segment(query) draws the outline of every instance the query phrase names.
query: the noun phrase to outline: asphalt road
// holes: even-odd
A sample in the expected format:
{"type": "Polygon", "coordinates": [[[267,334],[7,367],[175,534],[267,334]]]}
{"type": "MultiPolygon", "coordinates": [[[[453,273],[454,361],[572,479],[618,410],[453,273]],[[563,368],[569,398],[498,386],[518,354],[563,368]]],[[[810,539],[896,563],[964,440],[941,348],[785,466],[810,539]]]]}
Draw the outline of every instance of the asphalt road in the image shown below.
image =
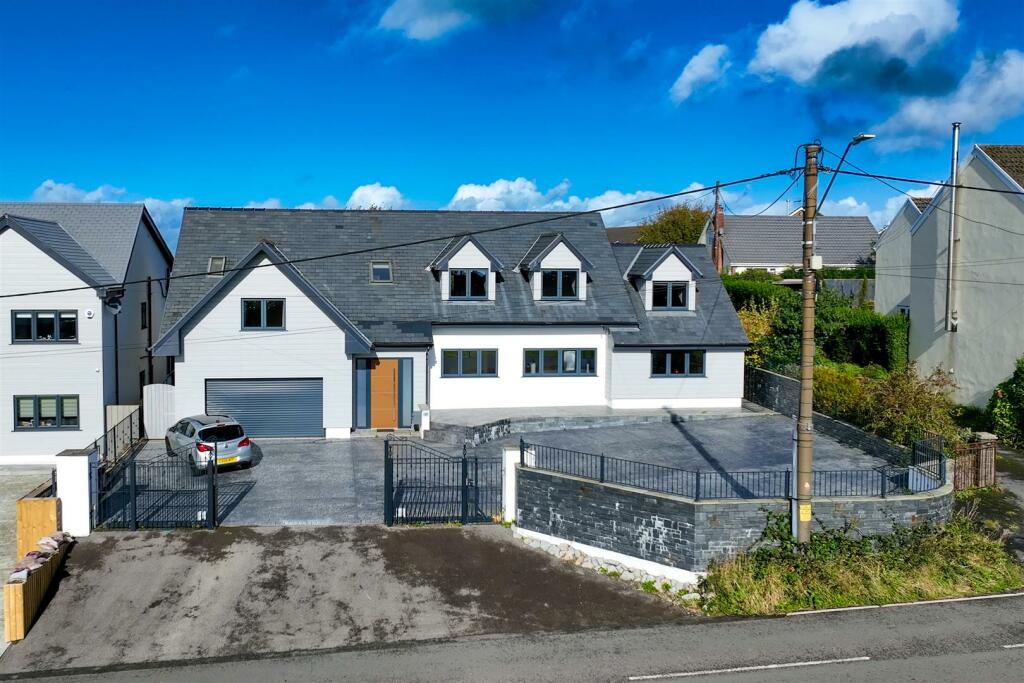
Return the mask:
{"type": "Polygon", "coordinates": [[[764,619],[718,621],[623,630],[529,635],[490,635],[434,642],[339,651],[300,653],[269,658],[169,664],[147,669],[93,671],[51,679],[66,681],[297,681],[378,680],[431,681],[445,680],[504,681],[514,680],[603,681],[711,679],[715,681],[963,681],[1021,681],[1024,668],[1024,595],[989,599],[823,613],[764,619]]]}

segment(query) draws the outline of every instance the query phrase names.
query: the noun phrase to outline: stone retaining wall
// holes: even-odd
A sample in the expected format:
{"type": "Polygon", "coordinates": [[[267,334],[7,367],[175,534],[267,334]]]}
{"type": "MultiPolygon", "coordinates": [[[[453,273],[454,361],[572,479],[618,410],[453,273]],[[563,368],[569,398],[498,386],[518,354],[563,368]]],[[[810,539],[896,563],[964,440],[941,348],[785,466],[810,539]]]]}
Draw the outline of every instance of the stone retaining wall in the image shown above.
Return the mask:
{"type": "MultiPolygon", "coordinates": [[[[758,540],[765,525],[767,511],[788,514],[789,501],[782,499],[700,501],[517,466],[517,525],[521,528],[690,571],[704,571],[711,560],[724,558],[748,547],[758,540]]],[[[861,534],[887,533],[896,525],[912,525],[928,521],[945,521],[953,510],[952,485],[948,484],[932,492],[899,497],[814,499],[814,515],[820,527],[838,528],[850,521],[861,534]]]]}

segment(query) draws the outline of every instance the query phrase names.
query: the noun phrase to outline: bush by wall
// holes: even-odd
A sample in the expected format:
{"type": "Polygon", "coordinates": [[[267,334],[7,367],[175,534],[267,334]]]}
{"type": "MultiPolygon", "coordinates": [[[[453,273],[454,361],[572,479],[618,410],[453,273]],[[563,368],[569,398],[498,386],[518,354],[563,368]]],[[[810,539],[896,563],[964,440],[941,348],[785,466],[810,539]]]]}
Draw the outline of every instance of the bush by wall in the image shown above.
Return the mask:
{"type": "Polygon", "coordinates": [[[988,405],[988,411],[991,417],[992,425],[996,434],[1003,442],[1018,448],[1024,448],[1024,355],[1017,360],[1014,372],[1011,377],[997,387],[993,393],[988,405]]]}

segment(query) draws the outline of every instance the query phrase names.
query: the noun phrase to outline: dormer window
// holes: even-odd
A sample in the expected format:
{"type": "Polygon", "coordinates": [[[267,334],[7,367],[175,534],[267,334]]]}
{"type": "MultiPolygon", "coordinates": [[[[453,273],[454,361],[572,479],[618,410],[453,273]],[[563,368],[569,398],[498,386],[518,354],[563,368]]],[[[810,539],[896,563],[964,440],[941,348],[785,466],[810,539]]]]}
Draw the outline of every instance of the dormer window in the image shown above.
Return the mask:
{"type": "Polygon", "coordinates": [[[653,310],[688,310],[688,298],[689,282],[683,281],[662,282],[656,281],[653,284],[653,293],[652,306],[653,310]]]}
{"type": "Polygon", "coordinates": [[[385,283],[392,282],[392,273],[390,261],[372,261],[370,265],[370,276],[371,282],[378,283],[385,283]]]}
{"type": "Polygon", "coordinates": [[[449,298],[453,300],[488,300],[488,271],[483,269],[450,269],[449,274],[449,298]]]}
{"type": "Polygon", "coordinates": [[[580,274],[578,270],[560,269],[556,270],[541,270],[541,298],[545,300],[579,300],[579,282],[580,274]]]}

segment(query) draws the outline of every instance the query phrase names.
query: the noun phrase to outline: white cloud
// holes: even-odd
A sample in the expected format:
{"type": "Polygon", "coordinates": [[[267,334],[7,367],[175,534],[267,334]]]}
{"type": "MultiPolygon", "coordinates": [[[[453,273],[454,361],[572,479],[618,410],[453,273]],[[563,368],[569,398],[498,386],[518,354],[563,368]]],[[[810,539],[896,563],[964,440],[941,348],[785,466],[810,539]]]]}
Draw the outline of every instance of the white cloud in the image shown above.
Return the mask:
{"type": "Polygon", "coordinates": [[[799,83],[806,83],[813,79],[823,62],[834,53],[856,46],[871,46],[887,55],[912,62],[920,58],[933,46],[958,28],[958,11],[955,0],[845,0],[824,6],[816,0],[799,0],[791,7],[785,21],[768,26],[758,39],[756,52],[748,67],[751,72],[765,76],[784,75],[799,83]]]}
{"type": "Polygon", "coordinates": [[[440,37],[469,23],[473,18],[471,14],[459,8],[450,0],[395,0],[385,11],[379,21],[379,28],[401,31],[408,38],[421,41],[429,41],[440,37]]]}
{"type": "MultiPolygon", "coordinates": [[[[353,209],[375,207],[385,209],[399,209],[406,208],[409,204],[398,189],[394,186],[385,186],[378,182],[360,186],[354,190],[345,204],[345,208],[353,209]]],[[[334,197],[330,196],[328,198],[337,203],[334,197]]]]}
{"type": "Polygon", "coordinates": [[[894,115],[878,127],[880,145],[886,150],[900,150],[923,146],[938,146],[946,143],[952,122],[959,121],[973,133],[990,132],[1004,120],[1024,113],[1024,53],[1016,50],[1007,50],[991,61],[979,54],[974,59],[968,71],[953,92],[939,97],[915,97],[906,99],[894,115]]]}
{"type": "MultiPolygon", "coordinates": [[[[466,184],[459,186],[446,208],[454,210],[523,211],[584,211],[656,197],[664,193],[648,190],[629,192],[609,190],[591,197],[582,197],[568,194],[569,182],[565,180],[543,193],[534,181],[520,177],[513,180],[499,179],[487,185],[475,184],[466,184]]],[[[607,225],[633,225],[661,208],[680,202],[683,197],[655,202],[648,202],[632,207],[602,211],[602,217],[607,225]]],[[[697,183],[692,183],[686,190],[702,187],[697,183]]]]}
{"type": "Polygon", "coordinates": [[[336,209],[340,207],[340,203],[334,195],[327,195],[318,202],[305,202],[296,206],[297,209],[336,209]]]}
{"type": "Polygon", "coordinates": [[[728,59],[729,49],[725,44],[708,44],[689,60],[670,90],[670,97],[677,105],[689,98],[696,89],[721,79],[731,65],[728,59]]]}
{"type": "Polygon", "coordinates": [[[107,184],[101,185],[91,191],[80,188],[73,183],[61,183],[48,178],[32,192],[32,201],[43,202],[53,202],[94,203],[108,202],[127,203],[140,201],[145,204],[150,214],[173,248],[181,224],[183,208],[192,204],[194,200],[190,197],[166,200],[158,198],[146,197],[140,200],[137,195],[133,195],[124,188],[107,184]]]}
{"type": "Polygon", "coordinates": [[[276,209],[282,208],[282,203],[280,199],[275,197],[270,197],[261,201],[252,200],[246,203],[244,208],[276,209]]]}
{"type": "Polygon", "coordinates": [[[39,202],[112,202],[125,201],[126,189],[122,187],[117,187],[107,184],[101,185],[91,191],[82,189],[71,183],[59,183],[52,179],[46,179],[33,191],[32,200],[39,202]]]}

